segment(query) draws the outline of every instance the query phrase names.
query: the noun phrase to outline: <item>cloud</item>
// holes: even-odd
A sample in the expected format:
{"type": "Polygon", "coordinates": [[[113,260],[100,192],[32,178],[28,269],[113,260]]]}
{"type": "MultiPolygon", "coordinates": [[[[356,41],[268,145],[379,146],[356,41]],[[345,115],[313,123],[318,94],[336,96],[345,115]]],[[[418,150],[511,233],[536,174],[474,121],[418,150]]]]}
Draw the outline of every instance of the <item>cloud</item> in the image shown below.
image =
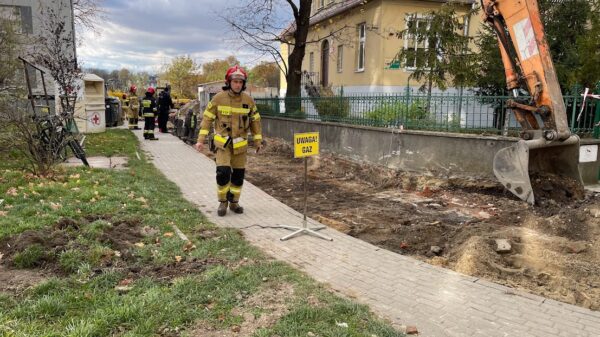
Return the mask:
{"type": "Polygon", "coordinates": [[[119,69],[125,67],[131,70],[157,72],[175,56],[188,55],[200,64],[216,59],[234,55],[244,63],[256,61],[256,52],[248,48],[240,50],[228,38],[229,26],[218,17],[218,13],[224,13],[228,8],[240,4],[238,0],[105,0],[102,5],[106,11],[105,19],[97,24],[98,34],[90,31],[81,32],[83,44],[78,48],[78,57],[85,68],[119,69]]]}

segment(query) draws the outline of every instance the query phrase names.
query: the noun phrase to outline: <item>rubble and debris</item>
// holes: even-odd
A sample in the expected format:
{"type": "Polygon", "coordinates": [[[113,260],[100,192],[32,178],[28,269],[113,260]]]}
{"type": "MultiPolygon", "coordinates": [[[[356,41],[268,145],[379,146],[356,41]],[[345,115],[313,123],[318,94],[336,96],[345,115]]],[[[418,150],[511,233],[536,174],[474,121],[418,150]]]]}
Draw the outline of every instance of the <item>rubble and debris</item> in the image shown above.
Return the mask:
{"type": "Polygon", "coordinates": [[[495,251],[498,253],[502,254],[506,253],[510,253],[512,249],[512,247],[508,239],[495,239],[495,251]]]}
{"type": "MultiPolygon", "coordinates": [[[[490,281],[526,290],[556,300],[600,310],[600,285],[600,266],[600,245],[589,244],[600,241],[600,194],[588,193],[584,195],[570,193],[571,189],[551,181],[535,177],[541,184],[535,198],[541,202],[535,206],[530,206],[509,193],[495,179],[487,180],[480,177],[438,176],[432,172],[420,173],[403,172],[327,154],[309,159],[308,216],[343,232],[382,248],[490,281]],[[511,249],[500,254],[496,252],[495,238],[507,239],[511,249]],[[573,289],[579,289],[590,297],[576,296],[573,289]],[[438,256],[431,251],[433,245],[443,250],[438,256]]],[[[290,143],[270,138],[269,144],[260,155],[249,154],[247,180],[287,205],[299,211],[303,211],[303,162],[292,158],[290,143]]]]}

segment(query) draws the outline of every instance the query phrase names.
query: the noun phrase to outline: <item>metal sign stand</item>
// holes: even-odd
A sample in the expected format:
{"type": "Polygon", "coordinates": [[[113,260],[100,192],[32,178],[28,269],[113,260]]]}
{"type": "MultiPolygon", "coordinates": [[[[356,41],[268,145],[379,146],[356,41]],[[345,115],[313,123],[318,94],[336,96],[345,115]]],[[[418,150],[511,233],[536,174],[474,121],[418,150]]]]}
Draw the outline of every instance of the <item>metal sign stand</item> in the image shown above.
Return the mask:
{"type": "Polygon", "coordinates": [[[308,228],[307,221],[307,179],[308,181],[307,174],[307,157],[304,157],[304,207],[303,222],[302,227],[282,225],[278,226],[280,227],[293,230],[297,230],[296,231],[281,238],[280,237],[281,242],[301,234],[307,234],[315,236],[329,241],[333,241],[333,239],[326,236],[316,231],[326,228],[325,226],[317,228],[308,228]]]}

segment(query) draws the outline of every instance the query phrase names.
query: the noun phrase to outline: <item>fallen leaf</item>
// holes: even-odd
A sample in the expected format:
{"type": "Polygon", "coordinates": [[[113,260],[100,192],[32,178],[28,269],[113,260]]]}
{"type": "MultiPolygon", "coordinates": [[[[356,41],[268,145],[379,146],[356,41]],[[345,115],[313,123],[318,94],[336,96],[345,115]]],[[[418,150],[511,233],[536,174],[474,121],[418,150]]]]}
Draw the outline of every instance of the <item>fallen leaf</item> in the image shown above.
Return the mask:
{"type": "Polygon", "coordinates": [[[190,241],[188,241],[184,244],[183,251],[190,251],[196,249],[196,246],[190,241]]]}
{"type": "Polygon", "coordinates": [[[75,187],[70,189],[73,191],[78,191],[81,189],[77,187],[75,187]]]}
{"type": "Polygon", "coordinates": [[[3,208],[7,209],[11,209],[15,206],[11,205],[7,205],[9,204],[3,206],[5,207],[3,208]]]}
{"type": "Polygon", "coordinates": [[[149,226],[144,226],[141,230],[142,235],[147,236],[152,236],[156,235],[159,231],[158,230],[153,228],[149,226]]]}
{"type": "Polygon", "coordinates": [[[17,196],[18,194],[18,192],[16,188],[12,187],[7,190],[6,194],[12,196],[17,196]]]}
{"type": "Polygon", "coordinates": [[[124,279],[119,282],[119,285],[122,286],[126,286],[133,282],[133,279],[129,278],[125,279],[124,279]]]}
{"type": "Polygon", "coordinates": [[[134,245],[139,248],[142,248],[146,245],[142,242],[137,242],[139,243],[135,243],[134,245]]]}
{"type": "Polygon", "coordinates": [[[135,198],[135,194],[132,192],[128,194],[128,198],[133,199],[135,198]]]}
{"type": "Polygon", "coordinates": [[[94,191],[94,193],[96,196],[100,194],[99,193],[98,191],[94,191]]]}
{"type": "Polygon", "coordinates": [[[140,197],[134,200],[139,201],[143,203],[147,203],[147,201],[144,197],[140,197]]]}
{"type": "Polygon", "coordinates": [[[131,290],[132,288],[129,286],[117,286],[116,285],[115,290],[121,293],[125,293],[131,290]]]}
{"type": "Polygon", "coordinates": [[[57,210],[63,207],[62,206],[62,205],[58,203],[50,202],[50,206],[53,210],[57,210]]]}
{"type": "Polygon", "coordinates": [[[114,251],[114,256],[117,257],[121,257],[121,252],[119,251],[114,251]]]}
{"type": "Polygon", "coordinates": [[[80,174],[73,174],[68,177],[71,179],[78,179],[80,178],[80,174]]]}
{"type": "Polygon", "coordinates": [[[174,233],[172,232],[167,232],[162,235],[165,237],[173,237],[174,235],[174,233]]]}
{"type": "Polygon", "coordinates": [[[347,328],[348,328],[348,324],[344,322],[337,322],[336,320],[336,325],[340,327],[347,328]]]}
{"type": "Polygon", "coordinates": [[[95,203],[97,200],[94,198],[90,199],[91,204],[92,203],[95,203]]]}
{"type": "Polygon", "coordinates": [[[3,217],[7,215],[9,213],[6,211],[0,211],[0,216],[3,217]]]}
{"type": "Polygon", "coordinates": [[[177,263],[181,262],[182,258],[182,256],[175,256],[175,260],[177,263]]]}

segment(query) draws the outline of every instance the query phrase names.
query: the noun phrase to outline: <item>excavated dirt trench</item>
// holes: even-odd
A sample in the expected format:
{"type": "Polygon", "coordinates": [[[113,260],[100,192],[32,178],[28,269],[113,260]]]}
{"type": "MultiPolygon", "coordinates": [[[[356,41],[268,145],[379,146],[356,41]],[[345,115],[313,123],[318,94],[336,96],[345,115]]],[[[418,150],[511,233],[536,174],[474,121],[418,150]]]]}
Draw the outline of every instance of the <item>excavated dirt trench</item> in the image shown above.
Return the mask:
{"type": "MultiPolygon", "coordinates": [[[[541,201],[539,205],[532,207],[505,192],[497,182],[471,178],[453,178],[403,172],[354,162],[330,155],[323,155],[309,160],[309,216],[340,231],[398,253],[407,255],[466,274],[479,277],[561,301],[600,311],[600,210],[600,197],[566,188],[568,184],[543,177],[534,177],[536,195],[541,201]],[[496,239],[507,239],[511,245],[511,252],[497,253],[496,239]],[[546,195],[554,199],[543,199],[546,195]]],[[[292,158],[291,146],[280,140],[269,140],[269,145],[261,154],[249,156],[247,179],[284,203],[299,211],[303,211],[303,167],[302,160],[292,158]]]]}

